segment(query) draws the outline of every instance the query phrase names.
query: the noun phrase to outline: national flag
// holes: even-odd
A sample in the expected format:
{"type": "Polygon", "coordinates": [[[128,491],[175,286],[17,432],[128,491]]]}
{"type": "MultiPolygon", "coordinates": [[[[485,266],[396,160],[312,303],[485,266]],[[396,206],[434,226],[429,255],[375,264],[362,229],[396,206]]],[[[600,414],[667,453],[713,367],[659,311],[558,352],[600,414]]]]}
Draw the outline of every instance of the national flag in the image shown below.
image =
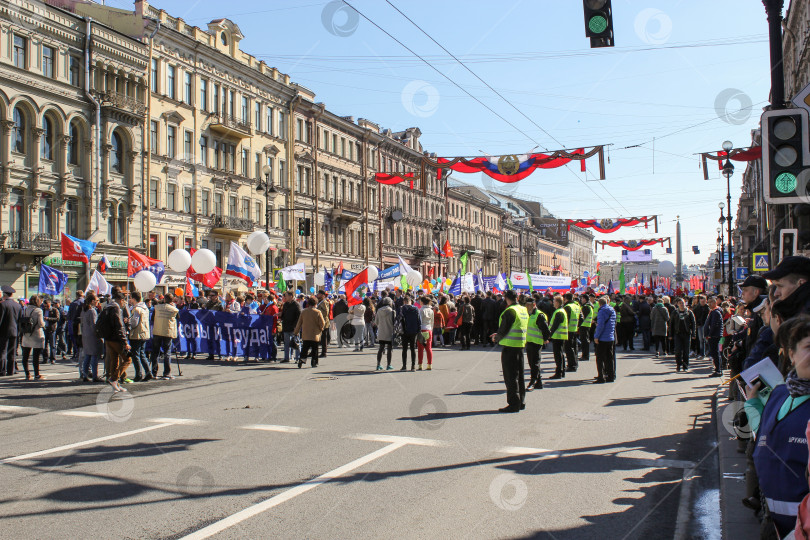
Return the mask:
{"type": "Polygon", "coordinates": [[[347,300],[350,306],[356,305],[361,303],[363,300],[354,294],[357,289],[362,285],[368,283],[368,268],[366,268],[345,283],[345,288],[347,300]]]}
{"type": "Polygon", "coordinates": [[[450,286],[448,290],[449,294],[460,295],[461,293],[461,272],[459,271],[450,286]]]}
{"type": "Polygon", "coordinates": [[[333,277],[331,273],[324,267],[324,289],[327,291],[331,291],[333,286],[333,277]]]}
{"type": "Polygon", "coordinates": [[[82,240],[66,234],[62,232],[61,237],[61,244],[62,260],[67,261],[74,261],[88,263],[88,264],[97,244],[88,240],[82,240]]]}
{"type": "Polygon", "coordinates": [[[68,278],[67,274],[44,264],[40,264],[40,272],[38,288],[38,292],[45,294],[56,295],[62,292],[67,284],[68,278]]]}
{"type": "Polygon", "coordinates": [[[246,281],[249,287],[253,286],[254,281],[257,281],[261,275],[261,271],[250,255],[248,255],[240,246],[231,240],[228,259],[228,263],[226,269],[226,275],[232,275],[246,281]]]}
{"type": "Polygon", "coordinates": [[[625,267],[623,262],[621,265],[620,271],[619,282],[619,293],[621,294],[625,294],[626,292],[626,286],[625,267]]]}
{"type": "Polygon", "coordinates": [[[609,280],[609,282],[607,286],[607,294],[613,294],[615,291],[613,287],[612,280],[609,280]]]}
{"type": "Polygon", "coordinates": [[[434,276],[434,272],[435,268],[431,266],[428,270],[428,277],[431,278],[434,276]]]}
{"type": "Polygon", "coordinates": [[[165,268],[163,262],[157,259],[153,259],[130,249],[128,252],[128,269],[127,273],[128,277],[133,277],[139,272],[143,270],[149,271],[155,275],[157,283],[160,283],[165,271],[165,268]]]}
{"type": "Polygon", "coordinates": [[[185,291],[185,295],[195,298],[199,297],[199,291],[194,282],[187,277],[186,280],[185,291]]]}
{"type": "Polygon", "coordinates": [[[496,287],[499,292],[502,292],[506,290],[507,286],[507,282],[503,279],[503,274],[499,272],[496,279],[495,284],[495,289],[496,287]]]}
{"type": "MultiPolygon", "coordinates": [[[[204,287],[212,288],[216,286],[220,279],[222,274],[222,268],[216,267],[210,272],[206,274],[196,273],[191,266],[186,270],[186,276],[189,280],[203,283],[204,287]]],[[[196,251],[193,247],[189,251],[192,256],[196,251]]]]}
{"type": "Polygon", "coordinates": [[[466,271],[468,259],[468,253],[466,250],[460,257],[461,269],[461,273],[466,275],[466,271]]]}
{"type": "Polygon", "coordinates": [[[111,293],[112,287],[98,270],[94,270],[94,272],[85,291],[85,293],[92,290],[99,296],[106,295],[111,293]]]}
{"type": "Polygon", "coordinates": [[[401,256],[398,256],[399,263],[400,267],[400,275],[406,277],[412,270],[412,268],[403,260],[401,256]]]}
{"type": "Polygon", "coordinates": [[[445,243],[443,247],[443,252],[444,256],[449,258],[454,257],[454,253],[453,253],[451,245],[448,238],[445,243]]]}
{"type": "Polygon", "coordinates": [[[435,254],[440,257],[444,255],[443,254],[435,240],[432,243],[432,247],[435,254]]]}
{"type": "Polygon", "coordinates": [[[106,272],[111,266],[110,262],[106,256],[107,255],[103,255],[97,266],[98,271],[102,273],[102,274],[106,274],[106,272]]]}
{"type": "Polygon", "coordinates": [[[334,275],[337,277],[338,276],[342,276],[344,269],[343,261],[341,261],[334,275]]]}

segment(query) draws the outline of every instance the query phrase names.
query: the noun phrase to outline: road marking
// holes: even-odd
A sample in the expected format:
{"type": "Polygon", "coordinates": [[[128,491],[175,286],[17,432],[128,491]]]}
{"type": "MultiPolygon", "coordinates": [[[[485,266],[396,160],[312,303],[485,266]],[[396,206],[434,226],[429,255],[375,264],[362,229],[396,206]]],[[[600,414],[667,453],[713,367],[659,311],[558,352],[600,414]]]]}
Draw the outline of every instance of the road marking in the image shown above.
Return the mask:
{"type": "Polygon", "coordinates": [[[201,540],[212,536],[220,532],[283,503],[293,498],[356,469],[409,444],[403,440],[408,438],[403,437],[396,439],[401,439],[373,452],[315,478],[307,481],[266,500],[256,504],[184,537],[183,540],[201,540]]]}
{"type": "Polygon", "coordinates": [[[144,420],[148,422],[159,423],[163,423],[177,425],[200,425],[206,423],[203,421],[194,419],[176,418],[152,418],[144,420]]]}
{"type": "Polygon", "coordinates": [[[423,446],[450,446],[447,442],[438,440],[388,435],[364,434],[357,434],[349,437],[354,439],[379,442],[398,443],[423,446]]]}
{"type": "MultiPolygon", "coordinates": [[[[690,461],[663,459],[661,458],[638,458],[621,456],[617,456],[634,462],[641,466],[653,468],[675,468],[687,470],[694,469],[696,464],[690,461]]],[[[518,456],[530,456],[535,455],[545,457],[558,457],[564,454],[562,451],[557,451],[546,449],[522,447],[503,447],[495,451],[501,453],[518,456]]]]}
{"type": "Polygon", "coordinates": [[[107,413],[101,412],[91,411],[71,410],[66,411],[61,411],[56,413],[63,416],[80,417],[105,417],[107,413]]]}
{"type": "Polygon", "coordinates": [[[496,450],[496,452],[516,456],[537,456],[547,458],[559,457],[563,452],[547,449],[520,447],[503,447],[496,450]]]}
{"type": "Polygon", "coordinates": [[[242,426],[241,429],[278,432],[287,433],[302,433],[310,431],[305,428],[291,426],[275,425],[255,424],[253,425],[242,426]]]}
{"type": "Polygon", "coordinates": [[[164,423],[116,434],[80,442],[70,444],[45,450],[3,459],[0,463],[8,463],[25,460],[63,451],[90,445],[97,443],[137,434],[154,430],[173,425],[174,424],[164,423]]]}
{"type": "Polygon", "coordinates": [[[0,413],[23,414],[27,413],[34,414],[48,411],[47,409],[43,409],[34,407],[19,406],[7,405],[0,405],[0,413]]]}

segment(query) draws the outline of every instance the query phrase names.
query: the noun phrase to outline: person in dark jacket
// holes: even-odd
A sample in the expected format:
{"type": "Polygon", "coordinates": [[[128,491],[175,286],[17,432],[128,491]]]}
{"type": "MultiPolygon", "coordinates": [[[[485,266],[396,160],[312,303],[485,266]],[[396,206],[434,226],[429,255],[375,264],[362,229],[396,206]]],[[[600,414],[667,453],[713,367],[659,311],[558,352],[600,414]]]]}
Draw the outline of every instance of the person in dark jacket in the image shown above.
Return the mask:
{"type": "Polygon", "coordinates": [[[627,351],[629,345],[630,350],[634,350],[634,339],[636,320],[636,313],[633,309],[631,303],[631,298],[627,295],[619,308],[621,319],[620,323],[621,327],[620,335],[621,335],[620,343],[624,350],[627,351]]]}
{"type": "Polygon", "coordinates": [[[714,371],[709,375],[712,377],[722,376],[720,360],[720,340],[722,336],[723,324],[722,312],[717,303],[717,299],[713,297],[708,300],[709,313],[703,327],[707,350],[707,355],[711,357],[714,365],[714,371]]]}
{"type": "Polygon", "coordinates": [[[109,318],[110,328],[110,334],[105,339],[106,355],[109,363],[108,382],[113,388],[115,392],[126,391],[120,384],[120,380],[124,378],[125,373],[131,362],[127,352],[131,349],[127,339],[127,332],[124,322],[122,309],[125,302],[125,296],[117,289],[112,295],[112,299],[104,309],[105,315],[109,318]]]}
{"type": "Polygon", "coordinates": [[[80,290],[76,292],[76,299],[68,306],[67,323],[67,330],[68,338],[72,352],[72,358],[77,364],[84,360],[80,353],[82,346],[82,337],[79,332],[83,310],[82,308],[84,301],[84,292],[80,290]]]}
{"type": "Polygon", "coordinates": [[[494,347],[494,343],[490,341],[488,336],[495,332],[496,328],[497,317],[496,313],[497,309],[497,305],[492,292],[488,291],[485,299],[482,300],[482,321],[485,338],[484,344],[489,343],[490,347],[494,347]]]}
{"type": "Polygon", "coordinates": [[[705,355],[705,343],[704,326],[709,313],[709,309],[707,303],[707,297],[702,294],[698,296],[698,305],[692,310],[696,320],[698,338],[697,351],[696,351],[698,359],[702,359],[705,355]]]}
{"type": "Polygon", "coordinates": [[[483,318],[483,299],[481,291],[478,291],[470,301],[470,304],[474,310],[474,314],[471,333],[472,339],[475,345],[483,344],[487,341],[484,335],[483,318]]]}
{"type": "Polygon", "coordinates": [[[692,336],[696,333],[696,322],[693,314],[686,306],[683,298],[676,299],[676,309],[670,321],[670,326],[674,341],[674,352],[676,360],[676,372],[687,371],[689,364],[689,353],[692,336]]]}
{"type": "Polygon", "coordinates": [[[42,361],[54,364],[56,355],[56,332],[60,317],[59,310],[54,307],[49,300],[44,300],[42,307],[45,324],[45,347],[43,351],[43,356],[42,361]]]}
{"type": "Polygon", "coordinates": [[[554,297],[553,302],[555,310],[549,323],[550,338],[556,367],[555,374],[549,379],[560,379],[565,377],[566,369],[564,354],[564,348],[568,338],[568,324],[566,311],[563,308],[563,297],[558,295],[554,297]]]}
{"type": "Polygon", "coordinates": [[[348,321],[349,307],[344,295],[340,294],[334,303],[332,309],[333,320],[335,321],[338,348],[342,348],[344,344],[349,347],[349,343],[343,339],[342,325],[348,321]]]}
{"type": "MultiPolygon", "coordinates": [[[[295,328],[302,310],[300,304],[296,302],[294,294],[290,291],[284,292],[284,302],[279,316],[281,321],[284,347],[284,357],[281,363],[290,363],[290,358],[291,342],[292,342],[295,328]]],[[[297,363],[300,356],[300,350],[295,349],[295,359],[297,363]]]]}
{"type": "Polygon", "coordinates": [[[528,297],[525,303],[525,307],[529,316],[527,334],[526,353],[527,359],[530,369],[530,380],[525,390],[543,389],[540,364],[541,362],[541,349],[543,345],[548,343],[551,335],[547,322],[547,317],[543,312],[536,308],[536,300],[532,297],[528,297]]]}
{"type": "Polygon", "coordinates": [[[652,300],[651,296],[646,298],[642,298],[638,305],[637,313],[638,317],[638,330],[642,337],[642,349],[649,352],[651,343],[651,322],[652,300]]]}
{"type": "Polygon", "coordinates": [[[16,352],[19,345],[18,340],[19,331],[18,328],[19,320],[22,312],[22,308],[18,302],[12,298],[13,294],[17,291],[10,286],[6,285],[1,288],[3,298],[0,304],[0,376],[11,376],[17,371],[16,366],[16,352]]]}
{"type": "Polygon", "coordinates": [[[417,335],[420,331],[420,326],[421,322],[419,309],[413,306],[413,298],[409,295],[405,295],[403,302],[404,302],[400,311],[400,316],[402,328],[402,366],[401,371],[405,371],[407,367],[407,353],[410,348],[411,354],[411,371],[415,371],[416,359],[416,339],[417,335]]]}

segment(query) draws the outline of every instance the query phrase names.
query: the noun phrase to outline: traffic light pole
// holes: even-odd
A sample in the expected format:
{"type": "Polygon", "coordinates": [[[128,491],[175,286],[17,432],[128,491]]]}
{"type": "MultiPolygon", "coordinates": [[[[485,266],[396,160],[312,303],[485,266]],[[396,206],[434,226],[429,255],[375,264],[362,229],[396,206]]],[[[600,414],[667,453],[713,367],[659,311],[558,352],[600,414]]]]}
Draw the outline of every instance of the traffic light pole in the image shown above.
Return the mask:
{"type": "Polygon", "coordinates": [[[784,4],[784,0],[763,0],[767,16],[769,31],[770,59],[771,89],[771,109],[783,109],[785,106],[785,98],[783,64],[782,27],[782,11],[784,4]]]}

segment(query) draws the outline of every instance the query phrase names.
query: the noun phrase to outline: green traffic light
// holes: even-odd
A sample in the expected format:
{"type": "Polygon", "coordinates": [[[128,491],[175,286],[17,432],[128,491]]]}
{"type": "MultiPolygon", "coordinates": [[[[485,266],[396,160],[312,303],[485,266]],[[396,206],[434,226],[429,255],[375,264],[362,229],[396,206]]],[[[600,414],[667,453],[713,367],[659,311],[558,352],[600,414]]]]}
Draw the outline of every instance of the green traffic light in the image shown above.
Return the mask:
{"type": "Polygon", "coordinates": [[[780,193],[787,194],[794,192],[797,186],[797,179],[795,175],[789,172],[782,172],[775,178],[774,185],[775,187],[780,193]]]}
{"type": "Polygon", "coordinates": [[[601,34],[606,30],[608,26],[608,22],[606,17],[600,14],[601,15],[595,15],[589,19],[588,23],[588,27],[590,31],[597,34],[601,34]]]}

